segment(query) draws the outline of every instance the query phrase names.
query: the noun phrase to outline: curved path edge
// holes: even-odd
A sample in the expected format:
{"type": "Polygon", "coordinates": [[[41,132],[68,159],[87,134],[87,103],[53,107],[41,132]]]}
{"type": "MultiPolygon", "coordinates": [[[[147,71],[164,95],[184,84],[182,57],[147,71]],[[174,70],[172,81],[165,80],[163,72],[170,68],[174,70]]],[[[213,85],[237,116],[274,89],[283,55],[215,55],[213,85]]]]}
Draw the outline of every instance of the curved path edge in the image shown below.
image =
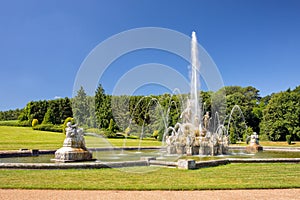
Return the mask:
{"type": "Polygon", "coordinates": [[[163,199],[167,200],[176,199],[204,199],[202,200],[211,199],[222,199],[226,200],[239,199],[247,200],[258,199],[273,199],[271,200],[287,199],[291,200],[295,199],[299,199],[300,193],[300,189],[281,189],[239,190],[218,190],[184,191],[123,191],[113,190],[109,191],[105,190],[104,191],[94,190],[33,190],[11,189],[0,189],[0,199],[7,199],[5,200],[17,199],[21,200],[26,199],[35,200],[42,199],[46,200],[59,199],[69,200],[79,199],[83,199],[87,200],[92,199],[121,199],[119,200],[126,199],[160,200],[163,199]]]}

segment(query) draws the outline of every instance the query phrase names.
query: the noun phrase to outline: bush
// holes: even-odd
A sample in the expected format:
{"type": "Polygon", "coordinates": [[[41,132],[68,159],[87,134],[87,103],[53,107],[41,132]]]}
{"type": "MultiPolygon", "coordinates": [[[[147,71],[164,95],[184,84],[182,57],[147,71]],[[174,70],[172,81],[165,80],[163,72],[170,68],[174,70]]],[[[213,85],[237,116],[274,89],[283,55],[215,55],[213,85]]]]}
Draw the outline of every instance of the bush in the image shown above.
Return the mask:
{"type": "Polygon", "coordinates": [[[27,121],[10,120],[7,121],[0,121],[0,126],[11,126],[26,127],[30,127],[31,125],[32,124],[27,121]]]}
{"type": "Polygon", "coordinates": [[[0,126],[18,126],[18,120],[9,120],[7,121],[0,121],[0,126]]]}
{"type": "Polygon", "coordinates": [[[286,135],[286,140],[289,145],[291,145],[291,135],[286,135]]]}
{"type": "Polygon", "coordinates": [[[108,130],[104,129],[92,128],[88,128],[90,129],[85,129],[85,131],[83,132],[88,133],[95,133],[104,137],[109,138],[118,138],[116,137],[120,138],[120,137],[124,138],[125,136],[121,134],[112,132],[108,130]]]}
{"type": "Polygon", "coordinates": [[[33,119],[31,125],[32,123],[32,127],[36,127],[34,126],[38,125],[38,119],[33,119]]]}
{"type": "Polygon", "coordinates": [[[229,130],[230,134],[229,132],[230,142],[232,144],[236,144],[237,142],[237,134],[235,133],[235,129],[231,126],[229,130]]]}
{"type": "Polygon", "coordinates": [[[108,126],[108,131],[111,132],[116,133],[117,129],[118,129],[116,125],[116,124],[113,119],[110,119],[109,128],[108,126]]]}
{"type": "Polygon", "coordinates": [[[70,122],[73,124],[75,124],[75,122],[74,118],[70,117],[66,118],[62,126],[62,131],[65,135],[66,131],[67,130],[65,130],[67,126],[67,123],[70,122]]]}
{"type": "Polygon", "coordinates": [[[103,131],[102,133],[105,137],[110,138],[116,138],[117,136],[117,134],[111,131],[103,131]]]}
{"type": "Polygon", "coordinates": [[[160,129],[158,133],[158,138],[157,136],[158,141],[162,141],[164,138],[163,139],[164,133],[164,129],[160,129]]]}
{"type": "Polygon", "coordinates": [[[33,130],[45,131],[56,132],[63,132],[62,129],[62,127],[58,125],[48,124],[39,124],[41,125],[37,125],[33,127],[33,130]]]}
{"type": "Polygon", "coordinates": [[[130,127],[127,127],[125,130],[125,135],[130,136],[131,131],[130,127]]]}
{"type": "Polygon", "coordinates": [[[158,130],[154,130],[153,134],[151,135],[156,139],[157,139],[159,134],[159,131],[158,130]]]}

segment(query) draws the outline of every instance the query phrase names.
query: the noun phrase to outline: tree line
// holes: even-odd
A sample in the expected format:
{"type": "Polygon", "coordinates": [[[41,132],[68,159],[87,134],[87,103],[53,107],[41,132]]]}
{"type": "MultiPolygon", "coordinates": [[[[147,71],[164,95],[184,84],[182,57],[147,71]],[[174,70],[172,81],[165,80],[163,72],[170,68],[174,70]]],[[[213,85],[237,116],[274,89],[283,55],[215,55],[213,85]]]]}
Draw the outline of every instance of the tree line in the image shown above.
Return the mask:
{"type": "MultiPolygon", "coordinates": [[[[34,101],[30,102],[22,109],[0,112],[0,120],[10,120],[18,118],[20,122],[28,122],[29,125],[35,119],[41,124],[62,125],[67,118],[74,117],[77,124],[87,129],[93,128],[105,131],[110,134],[115,133],[119,131],[128,134],[135,134],[141,136],[151,136],[153,133],[162,135],[166,126],[174,126],[180,119],[180,115],[184,104],[188,94],[178,95],[164,94],[160,95],[140,96],[113,96],[106,94],[102,86],[100,84],[95,92],[95,96],[88,96],[82,87],[78,91],[76,96],[70,100],[68,97],[55,100],[34,101]]],[[[206,91],[201,91],[200,95],[202,106],[204,112],[209,111],[211,116],[227,127],[233,143],[239,140],[245,140],[253,131],[258,133],[262,139],[274,141],[283,141],[289,138],[296,140],[300,140],[300,85],[294,89],[276,93],[263,97],[259,96],[259,90],[253,87],[227,86],[216,92],[206,91]],[[215,106],[220,106],[217,113],[213,112],[215,106]],[[226,106],[217,103],[222,101],[226,102],[226,106]]],[[[215,125],[216,120],[212,120],[211,124],[215,125]]]]}

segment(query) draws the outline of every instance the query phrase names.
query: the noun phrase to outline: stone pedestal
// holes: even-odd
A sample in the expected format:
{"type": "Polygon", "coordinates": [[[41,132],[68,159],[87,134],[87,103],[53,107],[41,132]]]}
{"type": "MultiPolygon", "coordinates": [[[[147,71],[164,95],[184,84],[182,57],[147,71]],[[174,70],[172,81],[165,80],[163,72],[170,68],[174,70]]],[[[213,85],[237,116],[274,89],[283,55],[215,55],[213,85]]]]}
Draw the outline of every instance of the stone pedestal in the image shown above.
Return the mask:
{"type": "Polygon", "coordinates": [[[251,136],[250,145],[246,147],[246,152],[249,153],[256,153],[260,151],[263,151],[263,147],[259,144],[259,139],[257,133],[254,132],[251,136]]]}
{"type": "Polygon", "coordinates": [[[192,156],[192,147],[188,147],[190,146],[186,147],[186,155],[188,156],[192,156]]]}
{"type": "Polygon", "coordinates": [[[81,161],[85,161],[92,160],[92,153],[88,151],[81,148],[63,147],[59,149],[55,152],[55,157],[54,161],[57,162],[70,162],[81,161]]]}
{"type": "Polygon", "coordinates": [[[246,152],[249,153],[256,153],[260,151],[263,151],[263,147],[261,145],[257,144],[252,144],[254,145],[250,145],[246,147],[246,152]]]}

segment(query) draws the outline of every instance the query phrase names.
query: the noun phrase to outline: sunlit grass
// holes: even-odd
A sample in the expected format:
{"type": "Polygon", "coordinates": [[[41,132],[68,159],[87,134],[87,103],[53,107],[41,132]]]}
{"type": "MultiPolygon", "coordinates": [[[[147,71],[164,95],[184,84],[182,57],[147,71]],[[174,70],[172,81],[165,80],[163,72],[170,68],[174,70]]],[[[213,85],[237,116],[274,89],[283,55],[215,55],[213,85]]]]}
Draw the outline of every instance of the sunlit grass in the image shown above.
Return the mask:
{"type": "MultiPolygon", "coordinates": [[[[155,171],[147,173],[129,173],[116,169],[86,169],[80,170],[78,169],[66,170],[0,170],[0,188],[13,188],[36,189],[86,189],[109,190],[191,190],[214,189],[242,189],[265,188],[300,188],[300,164],[231,164],[229,165],[208,168],[204,168],[197,170],[183,170],[164,168],[160,168],[155,171]]],[[[133,167],[131,171],[135,171],[133,167]]]]}
{"type": "Polygon", "coordinates": [[[61,147],[65,136],[63,133],[59,133],[42,131],[34,131],[32,128],[28,127],[18,127],[0,126],[0,150],[17,150],[22,148],[33,149],[57,149],[61,147]]]}
{"type": "MultiPolygon", "coordinates": [[[[33,149],[41,149],[54,150],[59,148],[62,146],[65,136],[63,133],[50,132],[33,130],[31,127],[18,127],[4,126],[0,126],[0,150],[17,150],[22,148],[33,149]]],[[[161,142],[151,138],[147,138],[140,141],[139,139],[127,139],[126,141],[122,138],[110,138],[106,139],[112,146],[121,147],[124,145],[129,146],[134,146],[136,147],[140,145],[143,146],[161,146],[161,142]]],[[[87,136],[86,140],[87,144],[90,140],[95,140],[95,137],[87,136]]]]}
{"type": "MultiPolygon", "coordinates": [[[[18,127],[4,126],[0,126],[0,150],[17,150],[22,148],[33,149],[43,149],[54,150],[59,148],[62,146],[65,135],[62,133],[51,132],[34,130],[30,127],[18,127]]],[[[145,138],[142,140],[135,138],[129,138],[125,140],[124,138],[109,138],[105,140],[107,140],[111,146],[120,147],[126,146],[127,147],[138,147],[139,145],[143,146],[161,146],[161,142],[156,140],[153,138],[145,138]]],[[[262,141],[259,143],[263,146],[289,147],[300,147],[300,142],[295,142],[294,141],[292,145],[288,145],[287,142],[278,142],[262,141]]],[[[87,143],[92,140],[96,139],[88,135],[86,138],[87,143]]],[[[234,145],[241,146],[246,146],[245,142],[234,145]]]]}

